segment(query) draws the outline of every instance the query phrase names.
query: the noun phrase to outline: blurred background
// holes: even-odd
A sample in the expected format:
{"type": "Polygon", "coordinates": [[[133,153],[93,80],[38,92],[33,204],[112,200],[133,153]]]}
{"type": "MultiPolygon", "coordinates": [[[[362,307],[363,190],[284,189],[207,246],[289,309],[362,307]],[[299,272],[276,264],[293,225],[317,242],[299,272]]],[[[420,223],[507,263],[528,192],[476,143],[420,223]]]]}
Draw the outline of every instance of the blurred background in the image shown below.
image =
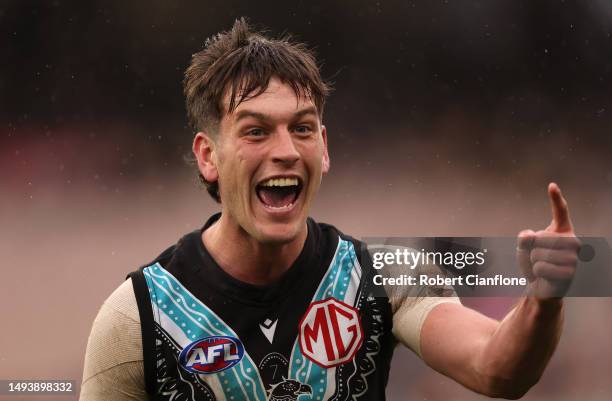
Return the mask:
{"type": "MultiPolygon", "coordinates": [[[[181,84],[184,68],[210,35],[229,28],[236,17],[245,16],[277,33],[289,32],[317,49],[324,76],[334,82],[335,92],[328,101],[324,118],[328,131],[332,166],[311,215],[355,236],[513,236],[524,228],[543,229],[551,220],[546,191],[548,181],[559,182],[569,203],[576,230],[581,235],[612,237],[612,3],[606,0],[556,1],[309,1],[286,2],[213,1],[32,1],[2,0],[0,4],[0,248],[2,259],[0,290],[0,378],[80,379],[89,328],[103,300],[121,283],[127,273],[147,262],[185,233],[199,227],[218,207],[198,185],[193,168],[185,163],[193,133],[187,128],[181,84]]],[[[525,400],[609,400],[612,396],[612,298],[575,298],[567,300],[565,331],[558,350],[540,383],[526,395],[525,400]]],[[[408,351],[397,349],[388,389],[388,400],[484,400],[428,368],[408,351]]],[[[487,299],[469,304],[498,319],[512,306],[512,299],[487,299]]]]}

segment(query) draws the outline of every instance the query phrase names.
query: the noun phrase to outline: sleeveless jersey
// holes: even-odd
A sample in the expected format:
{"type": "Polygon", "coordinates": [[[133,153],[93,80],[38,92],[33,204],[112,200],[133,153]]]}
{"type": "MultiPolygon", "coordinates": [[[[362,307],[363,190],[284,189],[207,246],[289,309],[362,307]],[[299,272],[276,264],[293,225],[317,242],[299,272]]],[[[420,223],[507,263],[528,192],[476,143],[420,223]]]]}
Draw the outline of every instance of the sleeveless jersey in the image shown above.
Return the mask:
{"type": "Polygon", "coordinates": [[[395,342],[392,333],[392,313],[387,299],[372,296],[371,263],[364,244],[340,232],[332,226],[308,220],[308,235],[303,249],[297,259],[280,280],[269,286],[255,286],[237,280],[220,268],[205,248],[200,234],[221,215],[214,215],[202,229],[186,235],[151,263],[130,274],[134,286],[141,322],[146,390],[153,400],[229,400],[285,401],[362,400],[384,400],[390,362],[395,342]]]}

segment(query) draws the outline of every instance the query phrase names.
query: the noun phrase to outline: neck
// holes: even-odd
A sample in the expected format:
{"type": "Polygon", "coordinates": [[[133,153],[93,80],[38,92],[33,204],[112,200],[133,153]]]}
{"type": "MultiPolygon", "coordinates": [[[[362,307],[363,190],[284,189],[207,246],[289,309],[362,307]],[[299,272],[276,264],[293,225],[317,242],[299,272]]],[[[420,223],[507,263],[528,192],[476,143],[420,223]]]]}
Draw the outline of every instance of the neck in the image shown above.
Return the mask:
{"type": "Polygon", "coordinates": [[[222,214],[220,219],[202,233],[202,239],[206,248],[213,258],[222,269],[236,279],[253,285],[267,285],[279,279],[293,264],[302,250],[308,233],[307,226],[304,222],[304,228],[295,239],[287,243],[276,244],[262,243],[252,237],[230,218],[226,214],[222,214]]]}

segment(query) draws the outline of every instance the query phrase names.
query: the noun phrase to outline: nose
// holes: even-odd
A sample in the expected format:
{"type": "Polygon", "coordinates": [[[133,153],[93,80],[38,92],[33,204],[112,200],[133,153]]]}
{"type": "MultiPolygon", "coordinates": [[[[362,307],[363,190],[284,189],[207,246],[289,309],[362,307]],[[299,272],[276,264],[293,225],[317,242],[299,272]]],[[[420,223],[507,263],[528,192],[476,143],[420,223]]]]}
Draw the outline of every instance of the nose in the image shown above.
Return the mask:
{"type": "Polygon", "coordinates": [[[275,140],[273,141],[271,154],[273,162],[289,165],[295,164],[300,158],[300,154],[297,149],[294,141],[295,139],[289,131],[285,130],[281,130],[274,136],[275,140]]]}

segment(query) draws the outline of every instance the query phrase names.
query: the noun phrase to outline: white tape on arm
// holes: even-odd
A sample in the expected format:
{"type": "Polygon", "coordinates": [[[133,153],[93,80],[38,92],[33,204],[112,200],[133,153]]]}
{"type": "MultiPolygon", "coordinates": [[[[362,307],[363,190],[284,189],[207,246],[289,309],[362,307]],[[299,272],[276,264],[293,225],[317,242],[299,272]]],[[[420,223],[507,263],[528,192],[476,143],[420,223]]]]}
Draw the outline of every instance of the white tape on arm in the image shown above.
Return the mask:
{"type": "Polygon", "coordinates": [[[104,400],[125,401],[148,400],[145,392],[143,359],[141,333],[139,314],[131,280],[129,278],[117,288],[103,304],[95,320],[88,340],[80,398],[81,401],[100,401],[104,400]]]}

